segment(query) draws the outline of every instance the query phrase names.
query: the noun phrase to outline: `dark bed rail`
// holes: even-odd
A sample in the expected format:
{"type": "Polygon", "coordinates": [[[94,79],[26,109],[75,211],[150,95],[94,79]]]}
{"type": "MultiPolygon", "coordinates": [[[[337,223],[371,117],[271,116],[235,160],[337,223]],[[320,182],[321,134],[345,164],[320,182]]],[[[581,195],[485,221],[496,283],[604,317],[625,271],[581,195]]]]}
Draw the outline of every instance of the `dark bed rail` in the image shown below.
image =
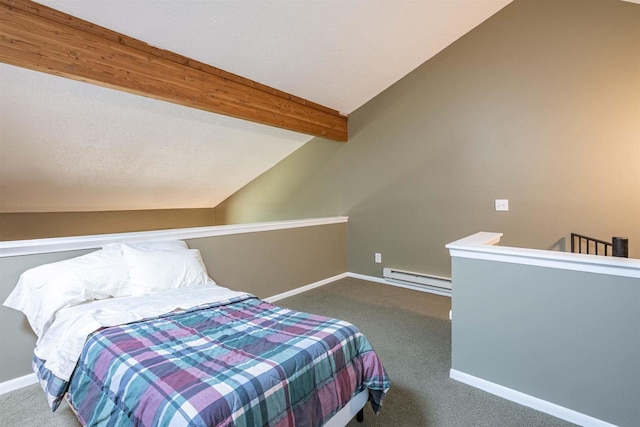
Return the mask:
{"type": "Polygon", "coordinates": [[[608,256],[610,250],[611,256],[618,257],[623,257],[628,258],[628,239],[621,237],[613,237],[611,242],[606,241],[575,233],[571,233],[571,253],[581,253],[592,254],[591,249],[594,248],[594,254],[608,256]],[[599,253],[599,248],[602,248],[604,253],[599,253]]]}

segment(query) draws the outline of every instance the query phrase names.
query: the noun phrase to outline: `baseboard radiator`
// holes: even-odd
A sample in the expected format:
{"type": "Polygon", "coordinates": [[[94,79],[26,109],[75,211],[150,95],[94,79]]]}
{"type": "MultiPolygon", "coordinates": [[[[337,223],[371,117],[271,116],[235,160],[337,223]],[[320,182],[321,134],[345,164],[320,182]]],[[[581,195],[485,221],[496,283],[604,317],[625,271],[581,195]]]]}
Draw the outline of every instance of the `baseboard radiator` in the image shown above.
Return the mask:
{"type": "Polygon", "coordinates": [[[383,268],[383,276],[387,281],[419,287],[423,287],[446,293],[451,293],[452,285],[450,278],[443,277],[414,272],[388,268],[383,268]]]}

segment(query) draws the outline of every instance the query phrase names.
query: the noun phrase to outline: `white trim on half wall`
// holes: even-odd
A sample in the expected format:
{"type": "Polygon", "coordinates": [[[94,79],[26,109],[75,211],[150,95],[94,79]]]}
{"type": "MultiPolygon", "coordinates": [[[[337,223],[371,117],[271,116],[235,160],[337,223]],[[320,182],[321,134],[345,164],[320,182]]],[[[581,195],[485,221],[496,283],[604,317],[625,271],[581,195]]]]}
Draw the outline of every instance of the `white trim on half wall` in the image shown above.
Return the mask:
{"type": "Polygon", "coordinates": [[[150,231],[95,235],[52,238],[0,242],[0,257],[5,257],[86,249],[96,249],[110,243],[150,241],[180,240],[257,232],[261,232],[349,222],[347,216],[280,221],[190,228],[150,231]]]}
{"type": "Polygon", "coordinates": [[[446,245],[450,252],[451,257],[467,258],[559,269],[619,276],[623,277],[640,278],[640,259],[626,258],[536,249],[515,247],[497,246],[503,233],[479,232],[446,245]]]}

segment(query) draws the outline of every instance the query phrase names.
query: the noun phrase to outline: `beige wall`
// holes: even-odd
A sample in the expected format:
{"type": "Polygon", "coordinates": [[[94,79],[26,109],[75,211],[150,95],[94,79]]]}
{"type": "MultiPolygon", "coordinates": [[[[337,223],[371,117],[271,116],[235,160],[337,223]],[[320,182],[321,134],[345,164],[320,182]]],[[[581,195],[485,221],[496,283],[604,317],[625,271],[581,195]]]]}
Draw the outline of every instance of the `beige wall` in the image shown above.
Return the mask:
{"type": "Polygon", "coordinates": [[[347,223],[334,224],[254,233],[249,233],[188,240],[189,246],[200,250],[210,275],[218,284],[236,290],[249,292],[261,298],[272,296],[334,276],[345,273],[347,268],[347,223]]]}
{"type": "Polygon", "coordinates": [[[203,208],[201,209],[178,209],[122,211],[86,212],[16,213],[0,213],[0,241],[101,234],[181,228],[208,226],[214,225],[213,208],[203,208]]]}
{"type": "Polygon", "coordinates": [[[283,219],[296,219],[335,216],[341,211],[340,198],[340,148],[344,144],[315,138],[312,143],[306,144],[255,180],[215,208],[216,224],[246,223],[268,221],[283,219]]]}
{"type": "Polygon", "coordinates": [[[503,245],[568,250],[571,231],[608,239],[617,234],[630,238],[630,256],[640,258],[640,43],[640,5],[614,0],[517,0],[352,114],[349,119],[350,139],[345,145],[315,139],[216,208],[215,213],[224,212],[220,222],[250,222],[257,218],[281,219],[341,214],[349,216],[349,271],[380,276],[384,265],[446,276],[450,275],[450,260],[444,244],[477,231],[504,231],[503,245]],[[494,212],[493,203],[495,198],[509,198],[510,212],[494,212]],[[383,264],[373,263],[373,251],[383,252],[383,264]]]}

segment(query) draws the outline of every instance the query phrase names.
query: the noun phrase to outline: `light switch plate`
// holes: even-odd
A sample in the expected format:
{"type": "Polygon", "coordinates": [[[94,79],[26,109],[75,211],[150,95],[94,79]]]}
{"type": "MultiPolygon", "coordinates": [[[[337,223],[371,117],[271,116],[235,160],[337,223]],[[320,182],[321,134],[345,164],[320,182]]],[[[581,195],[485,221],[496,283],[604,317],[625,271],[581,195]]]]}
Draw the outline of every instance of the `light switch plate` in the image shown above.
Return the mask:
{"type": "Polygon", "coordinates": [[[508,199],[496,199],[495,202],[495,210],[498,211],[508,211],[509,209],[509,203],[508,199]]]}

